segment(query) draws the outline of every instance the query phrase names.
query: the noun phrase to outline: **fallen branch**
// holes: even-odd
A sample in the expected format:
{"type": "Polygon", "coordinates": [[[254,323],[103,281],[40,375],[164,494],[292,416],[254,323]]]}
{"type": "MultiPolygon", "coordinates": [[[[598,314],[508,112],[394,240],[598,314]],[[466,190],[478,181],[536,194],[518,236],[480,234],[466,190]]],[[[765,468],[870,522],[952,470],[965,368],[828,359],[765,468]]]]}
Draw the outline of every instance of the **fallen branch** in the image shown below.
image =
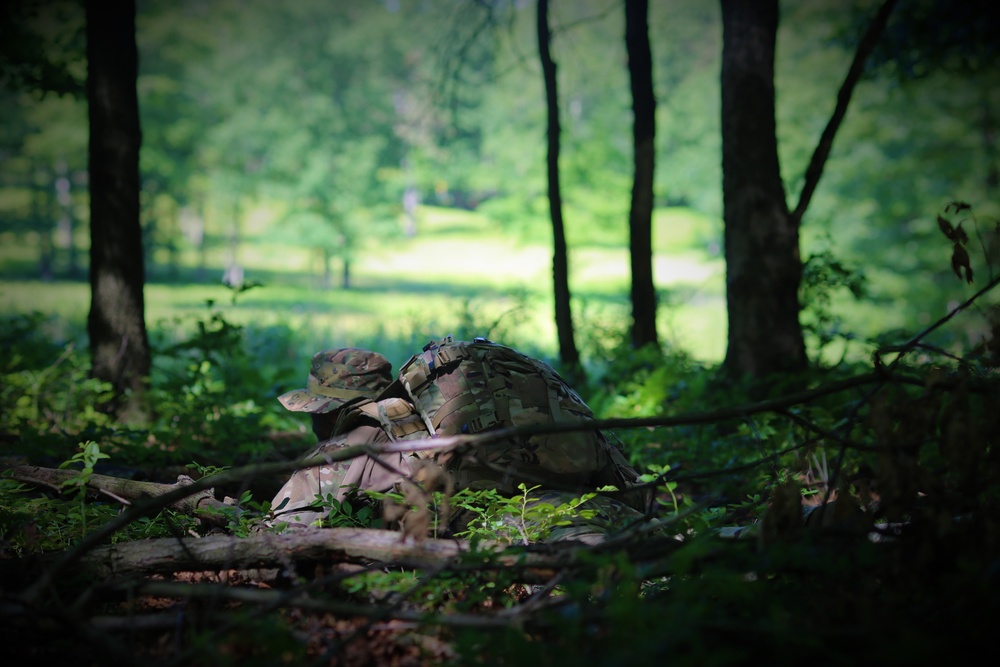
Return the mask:
{"type": "MultiPolygon", "coordinates": [[[[86,487],[91,493],[109,496],[126,505],[140,499],[161,496],[174,490],[194,484],[194,480],[186,476],[179,476],[177,482],[172,484],[139,481],[98,474],[92,474],[87,481],[86,487]]],[[[58,492],[63,492],[67,482],[77,477],[80,473],[74,470],[46,468],[35,466],[16,466],[11,469],[11,477],[18,481],[46,487],[58,492]]],[[[183,513],[194,515],[199,510],[234,510],[234,505],[216,499],[212,488],[207,488],[173,502],[168,506],[183,513]]],[[[210,521],[215,517],[220,516],[219,512],[209,512],[202,516],[210,521]]]]}
{"type": "Polygon", "coordinates": [[[95,576],[105,578],[115,576],[163,574],[184,571],[216,571],[230,569],[251,569],[283,566],[289,562],[355,562],[363,560],[396,563],[404,566],[417,567],[446,564],[469,549],[468,543],[461,540],[428,539],[419,541],[404,540],[401,533],[385,530],[354,528],[333,528],[311,530],[291,531],[280,534],[262,533],[244,538],[226,535],[213,535],[197,538],[163,538],[132,541],[97,547],[80,559],[79,566],[95,576]]]}

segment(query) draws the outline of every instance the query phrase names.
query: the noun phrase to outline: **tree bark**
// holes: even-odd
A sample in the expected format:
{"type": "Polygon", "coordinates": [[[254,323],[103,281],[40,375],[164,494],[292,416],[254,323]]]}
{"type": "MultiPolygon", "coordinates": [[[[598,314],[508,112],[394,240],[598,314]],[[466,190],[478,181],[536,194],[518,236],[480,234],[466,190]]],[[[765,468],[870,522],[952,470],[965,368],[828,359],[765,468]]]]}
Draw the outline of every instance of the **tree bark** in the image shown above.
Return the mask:
{"type": "MultiPolygon", "coordinates": [[[[137,540],[99,546],[82,557],[76,567],[78,571],[100,580],[125,577],[163,575],[181,572],[274,569],[290,570],[297,565],[346,563],[351,564],[385,563],[397,567],[419,568],[423,567],[440,568],[455,564],[459,557],[472,551],[468,541],[454,538],[414,540],[394,531],[368,528],[326,528],[284,532],[280,534],[262,533],[248,537],[225,535],[137,540]]],[[[628,559],[652,573],[671,571],[667,557],[683,545],[675,539],[654,536],[615,541],[600,545],[589,545],[575,541],[539,544],[528,550],[501,543],[477,543],[477,550],[491,555],[490,562],[480,561],[483,568],[517,568],[522,581],[535,584],[550,580],[556,572],[578,564],[580,552],[621,550],[628,559]]],[[[731,530],[720,537],[744,537],[748,531],[731,530]]],[[[8,573],[15,572],[19,564],[13,562],[5,568],[8,573]]]]}
{"type": "Polygon", "coordinates": [[[634,121],[633,125],[634,175],[629,222],[630,243],[632,319],[631,338],[633,347],[637,349],[649,345],[659,346],[656,325],[657,298],[652,265],[652,238],[653,186],[655,167],[655,99],[652,76],[652,62],[648,31],[648,0],[625,0],[625,36],[632,95],[634,121]]]}
{"type": "MultiPolygon", "coordinates": [[[[139,499],[162,495],[193,482],[189,477],[181,476],[175,484],[166,484],[139,481],[92,473],[87,480],[86,488],[92,495],[108,498],[127,505],[139,499]]],[[[10,469],[11,478],[23,482],[43,486],[60,493],[65,490],[64,484],[80,475],[78,470],[55,469],[33,466],[16,466],[10,469]]],[[[223,523],[221,513],[225,511],[234,512],[235,505],[217,500],[214,495],[214,489],[206,489],[173,503],[171,507],[176,510],[193,516],[200,510],[216,510],[211,514],[203,515],[211,524],[223,523]]]]}
{"type": "Polygon", "coordinates": [[[551,33],[548,20],[548,0],[539,0],[537,6],[537,34],[540,60],[545,84],[547,115],[547,168],[548,194],[553,231],[553,266],[555,317],[561,364],[570,382],[578,382],[583,379],[578,349],[575,343],[568,277],[568,255],[562,213],[560,180],[559,176],[560,128],[556,65],[550,54],[551,33]]]}
{"type": "Polygon", "coordinates": [[[96,548],[81,559],[80,566],[95,576],[105,578],[113,576],[162,574],[181,571],[267,568],[294,562],[341,562],[365,559],[415,566],[442,565],[469,548],[464,540],[448,540],[428,539],[420,541],[404,540],[400,532],[363,528],[331,528],[290,531],[280,534],[263,533],[249,538],[243,538],[227,535],[211,535],[199,538],[161,538],[126,542],[96,548]]]}
{"type": "Polygon", "coordinates": [[[135,37],[135,0],[111,4],[90,0],[86,4],[86,27],[88,64],[90,217],[91,234],[90,265],[91,305],[88,320],[93,376],[112,384],[119,399],[108,408],[120,414],[136,412],[150,372],[150,354],[144,318],[144,264],[139,209],[139,150],[141,139],[136,86],[138,59],[135,37]]]}
{"type": "Polygon", "coordinates": [[[730,376],[759,380],[776,373],[803,371],[808,363],[799,317],[800,306],[798,295],[802,272],[798,227],[789,213],[779,167],[775,118],[774,55],[778,18],[778,0],[757,1],[722,0],[723,48],[721,79],[722,112],[724,236],[727,273],[728,348],[723,366],[730,376]]]}

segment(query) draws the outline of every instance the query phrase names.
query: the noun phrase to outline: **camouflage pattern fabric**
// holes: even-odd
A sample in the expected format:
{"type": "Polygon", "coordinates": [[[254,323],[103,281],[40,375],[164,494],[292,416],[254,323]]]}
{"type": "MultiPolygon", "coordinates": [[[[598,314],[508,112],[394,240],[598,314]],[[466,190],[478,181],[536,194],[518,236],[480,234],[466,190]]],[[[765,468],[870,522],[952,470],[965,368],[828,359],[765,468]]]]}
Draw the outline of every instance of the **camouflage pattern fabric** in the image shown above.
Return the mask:
{"type": "MultiPolygon", "coordinates": [[[[475,433],[501,427],[583,422],[594,419],[591,409],[551,366],[481,337],[470,342],[456,341],[449,336],[429,343],[401,367],[398,380],[423,420],[429,432],[436,435],[475,433]]],[[[634,485],[639,476],[616,447],[598,430],[523,436],[474,448],[468,447],[431,455],[452,473],[457,488],[495,488],[505,494],[515,493],[519,482],[569,489],[613,485],[622,490],[634,485]]],[[[647,492],[634,491],[621,497],[625,503],[644,511],[651,498],[647,492]]]]}
{"type": "Polygon", "coordinates": [[[383,356],[373,351],[356,348],[340,348],[321,351],[313,356],[306,388],[285,393],[278,399],[289,411],[316,413],[330,412],[356,400],[370,398],[378,394],[390,385],[394,379],[390,362],[383,356]]]}
{"type": "MultiPolygon", "coordinates": [[[[386,467],[398,470],[402,476],[410,473],[404,457],[400,455],[382,456],[381,460],[386,466],[379,465],[371,457],[363,455],[348,460],[331,461],[323,465],[302,469],[295,472],[275,495],[271,504],[275,511],[275,519],[296,526],[315,525],[329,514],[329,507],[312,507],[319,495],[325,500],[330,495],[342,502],[358,488],[370,488],[382,490],[387,484],[380,477],[389,474],[395,479],[400,476],[388,472],[386,467]]],[[[325,442],[310,453],[309,457],[325,455],[351,445],[382,442],[388,441],[381,428],[370,426],[359,428],[349,434],[325,442]]],[[[391,488],[393,482],[388,482],[387,488],[391,488]]]]}
{"type": "MultiPolygon", "coordinates": [[[[475,433],[498,427],[590,420],[594,417],[588,406],[549,365],[489,341],[456,342],[449,337],[429,344],[403,366],[395,383],[385,384],[385,364],[371,358],[374,353],[353,348],[314,355],[309,388],[282,396],[286,408],[317,413],[338,409],[333,439],[322,443],[311,455],[321,455],[350,445],[427,438],[430,432],[439,435],[475,433]],[[366,400],[361,392],[361,387],[384,387],[377,400],[366,400]],[[349,379],[353,371],[362,374],[358,380],[349,379]]],[[[567,493],[567,499],[609,484],[625,491],[639,478],[617,447],[598,431],[587,431],[529,436],[449,450],[383,455],[378,462],[367,455],[295,472],[271,502],[278,520],[297,526],[313,524],[328,515],[329,508],[311,507],[318,495],[343,500],[357,489],[385,492],[396,488],[418,468],[420,460],[433,461],[448,471],[455,488],[495,489],[506,495],[516,494],[520,483],[551,489],[545,493],[567,493]]],[[[643,513],[652,498],[647,491],[634,490],[612,498],[600,497],[590,501],[613,513],[643,513]]],[[[557,535],[594,534],[594,525],[561,529],[557,535]]]]}
{"type": "MultiPolygon", "coordinates": [[[[388,453],[375,458],[365,455],[342,461],[331,461],[325,465],[297,470],[273,498],[271,505],[275,510],[275,518],[295,526],[312,525],[329,515],[329,507],[311,507],[318,494],[325,500],[329,494],[341,502],[358,489],[386,492],[411,474],[412,454],[388,453]]],[[[361,444],[379,444],[393,441],[427,437],[421,421],[409,404],[401,399],[391,398],[379,402],[369,401],[351,408],[353,419],[348,420],[351,430],[323,443],[310,453],[310,457],[323,455],[349,446],[361,444]]]]}

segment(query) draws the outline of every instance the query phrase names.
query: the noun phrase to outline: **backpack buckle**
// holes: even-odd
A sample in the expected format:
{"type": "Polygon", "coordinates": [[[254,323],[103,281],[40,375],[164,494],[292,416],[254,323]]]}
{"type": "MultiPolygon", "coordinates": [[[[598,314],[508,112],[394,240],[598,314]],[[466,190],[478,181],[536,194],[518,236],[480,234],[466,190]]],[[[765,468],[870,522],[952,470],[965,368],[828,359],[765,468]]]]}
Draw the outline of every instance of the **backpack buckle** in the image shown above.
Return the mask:
{"type": "Polygon", "coordinates": [[[462,433],[474,434],[482,431],[499,423],[499,421],[495,412],[491,412],[486,414],[481,414],[471,419],[461,427],[462,433]]]}

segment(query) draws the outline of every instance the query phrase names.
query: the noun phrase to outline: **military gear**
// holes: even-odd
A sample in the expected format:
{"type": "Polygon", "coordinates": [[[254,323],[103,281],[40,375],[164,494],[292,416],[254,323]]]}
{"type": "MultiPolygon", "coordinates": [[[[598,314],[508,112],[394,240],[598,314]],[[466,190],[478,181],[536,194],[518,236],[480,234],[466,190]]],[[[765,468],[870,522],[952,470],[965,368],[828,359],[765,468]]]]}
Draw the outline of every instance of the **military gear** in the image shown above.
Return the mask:
{"type": "MultiPolygon", "coordinates": [[[[277,519],[295,525],[311,525],[329,514],[329,508],[312,505],[319,495],[324,501],[330,496],[341,503],[358,489],[387,492],[403,479],[410,476],[413,454],[385,453],[376,457],[365,455],[296,471],[278,492],[271,503],[277,519]]],[[[309,457],[322,456],[346,447],[362,444],[381,444],[393,441],[426,438],[427,434],[419,417],[406,401],[396,398],[390,398],[377,402],[368,401],[362,406],[350,406],[351,413],[345,422],[350,429],[321,444],[310,453],[309,457]]]]}
{"type": "MultiPolygon", "coordinates": [[[[556,422],[577,421],[594,417],[588,406],[550,365],[483,338],[476,338],[473,342],[456,341],[450,336],[426,344],[421,353],[410,358],[399,371],[399,379],[432,434],[475,433],[499,426],[515,426],[556,422]]],[[[544,438],[565,439],[564,433],[544,438]]],[[[569,434],[570,439],[579,439],[578,434],[569,434]]]]}
{"type": "Polygon", "coordinates": [[[390,362],[383,356],[373,351],[356,348],[327,349],[314,355],[306,389],[287,392],[277,399],[289,410],[297,412],[322,413],[330,412],[359,399],[374,397],[388,387],[394,380],[390,362]]]}
{"type": "MultiPolygon", "coordinates": [[[[593,413],[583,400],[550,365],[481,337],[470,342],[456,341],[450,336],[429,343],[401,367],[398,380],[432,435],[473,434],[496,428],[565,423],[582,423],[593,419],[593,413]]],[[[518,436],[480,447],[427,453],[449,469],[458,488],[495,488],[506,494],[515,493],[520,482],[570,490],[612,484],[622,491],[635,484],[638,474],[600,431],[586,429],[578,431],[518,436]]],[[[650,496],[646,493],[632,492],[625,502],[644,512],[650,496]]],[[[386,392],[400,391],[390,387],[386,392]]]]}
{"type": "MultiPolygon", "coordinates": [[[[337,417],[332,440],[319,446],[314,455],[358,443],[379,443],[478,432],[504,427],[592,421],[591,409],[551,366],[483,338],[464,343],[448,337],[430,343],[403,365],[397,378],[373,400],[354,399],[337,417]]],[[[628,507],[611,498],[594,499],[603,506],[618,507],[629,516],[645,511],[650,500],[649,492],[629,490],[639,476],[622,454],[600,431],[586,429],[572,432],[514,436],[495,442],[443,450],[427,449],[415,453],[380,455],[378,462],[368,455],[296,472],[272,501],[280,519],[307,525],[326,515],[326,508],[308,508],[318,494],[342,501],[355,488],[382,492],[390,491],[422,463],[419,459],[431,459],[448,471],[456,488],[495,489],[507,495],[518,493],[518,485],[539,486],[551,493],[581,493],[612,484],[623,492],[619,497],[628,507]]],[[[313,376],[323,363],[332,363],[322,352],[314,357],[313,376]]],[[[321,411],[328,406],[316,404],[311,411],[321,411]]]]}

